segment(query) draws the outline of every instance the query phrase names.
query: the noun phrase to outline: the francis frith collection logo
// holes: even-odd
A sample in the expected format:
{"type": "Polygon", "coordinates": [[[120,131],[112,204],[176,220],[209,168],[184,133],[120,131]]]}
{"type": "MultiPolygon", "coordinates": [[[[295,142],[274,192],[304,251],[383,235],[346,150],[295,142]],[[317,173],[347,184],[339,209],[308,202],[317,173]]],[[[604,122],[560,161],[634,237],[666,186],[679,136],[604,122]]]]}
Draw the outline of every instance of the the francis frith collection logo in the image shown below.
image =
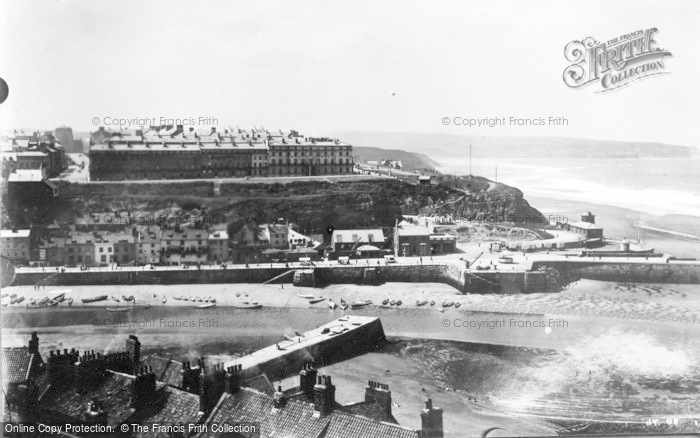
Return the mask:
{"type": "Polygon", "coordinates": [[[565,46],[565,57],[571,64],[564,71],[563,78],[566,85],[572,88],[578,88],[597,83],[601,88],[598,93],[611,91],[627,86],[640,79],[669,73],[666,69],[664,58],[673,56],[670,52],[657,46],[654,36],[658,29],[650,28],[635,31],[612,39],[605,42],[600,42],[591,37],[586,38],[581,41],[573,41],[565,46]]]}

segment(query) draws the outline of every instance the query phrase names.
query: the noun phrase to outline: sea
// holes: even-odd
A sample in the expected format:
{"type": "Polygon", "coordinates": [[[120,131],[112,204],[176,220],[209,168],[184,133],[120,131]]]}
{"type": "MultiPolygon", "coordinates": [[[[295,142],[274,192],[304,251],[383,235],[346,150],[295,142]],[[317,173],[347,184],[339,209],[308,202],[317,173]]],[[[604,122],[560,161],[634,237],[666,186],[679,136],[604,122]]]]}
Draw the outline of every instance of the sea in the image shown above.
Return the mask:
{"type": "MultiPolygon", "coordinates": [[[[651,245],[658,251],[682,257],[700,256],[700,158],[589,158],[573,159],[551,158],[474,158],[471,162],[471,173],[520,189],[529,203],[545,215],[571,222],[580,221],[580,215],[589,211],[596,215],[596,223],[604,227],[606,236],[639,240],[651,245]]],[[[461,175],[469,175],[470,159],[442,160],[440,172],[461,175]]]]}

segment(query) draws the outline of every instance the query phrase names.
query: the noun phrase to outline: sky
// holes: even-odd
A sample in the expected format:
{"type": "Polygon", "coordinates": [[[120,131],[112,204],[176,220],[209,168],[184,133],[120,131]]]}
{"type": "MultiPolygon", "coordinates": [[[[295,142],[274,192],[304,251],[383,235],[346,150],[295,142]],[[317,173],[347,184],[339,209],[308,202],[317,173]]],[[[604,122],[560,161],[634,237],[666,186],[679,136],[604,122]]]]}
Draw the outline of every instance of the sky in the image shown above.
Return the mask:
{"type": "Polygon", "coordinates": [[[49,129],[67,124],[77,131],[88,131],[122,118],[189,119],[195,126],[206,125],[297,129],[305,133],[336,131],[387,131],[499,136],[535,135],[656,142],[700,146],[700,131],[694,128],[700,118],[699,54],[700,34],[700,1],[459,1],[308,1],[304,2],[270,1],[12,1],[0,2],[0,76],[9,84],[9,97],[0,107],[0,129],[27,127],[49,129]],[[674,55],[664,61],[670,74],[644,80],[612,93],[596,94],[594,88],[570,89],[561,78],[569,63],[564,56],[565,44],[588,37],[603,41],[650,26],[658,28],[656,43],[674,55]],[[500,117],[535,118],[567,117],[568,126],[506,126],[477,128],[442,124],[442,119],[500,117]]]}

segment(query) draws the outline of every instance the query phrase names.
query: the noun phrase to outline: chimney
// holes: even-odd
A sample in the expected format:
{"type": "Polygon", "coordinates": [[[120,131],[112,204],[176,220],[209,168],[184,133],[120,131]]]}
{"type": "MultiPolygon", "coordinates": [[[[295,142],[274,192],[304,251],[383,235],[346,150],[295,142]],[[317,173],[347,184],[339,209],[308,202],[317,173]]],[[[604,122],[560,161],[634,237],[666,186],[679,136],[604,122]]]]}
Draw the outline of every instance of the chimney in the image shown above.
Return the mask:
{"type": "Polygon", "coordinates": [[[421,414],[422,432],[421,436],[425,438],[443,438],[443,412],[442,408],[432,406],[432,399],[427,399],[425,402],[425,409],[422,410],[421,414]]]}
{"type": "Polygon", "coordinates": [[[286,405],[287,399],[285,395],[282,391],[282,387],[278,386],[277,390],[274,394],[274,400],[273,405],[274,409],[280,409],[284,407],[286,405]]]}
{"type": "Polygon", "coordinates": [[[191,393],[199,394],[199,378],[198,380],[199,368],[191,368],[190,362],[184,362],[182,365],[181,376],[182,374],[182,381],[181,388],[191,393]]]}
{"type": "Polygon", "coordinates": [[[314,416],[317,417],[327,415],[332,412],[335,407],[335,386],[332,384],[330,376],[318,376],[317,384],[314,387],[314,416]]]}
{"type": "Polygon", "coordinates": [[[138,339],[136,335],[129,335],[129,337],[126,341],[126,350],[129,354],[131,360],[134,367],[138,366],[140,359],[140,350],[141,344],[138,339]]]}
{"type": "Polygon", "coordinates": [[[208,413],[213,400],[212,394],[211,392],[209,379],[207,378],[206,371],[206,367],[202,366],[200,367],[199,382],[199,389],[200,411],[206,413],[208,413]]]}
{"type": "Polygon", "coordinates": [[[31,354],[38,354],[39,352],[38,347],[39,343],[38,332],[34,331],[31,336],[28,347],[28,353],[31,354]]]}
{"type": "Polygon", "coordinates": [[[313,399],[314,388],[317,378],[317,370],[313,366],[312,362],[307,362],[304,367],[300,372],[300,388],[301,390],[309,400],[313,399]]]}
{"type": "Polygon", "coordinates": [[[238,364],[240,365],[235,365],[228,368],[225,375],[224,382],[225,382],[224,387],[225,392],[229,394],[235,394],[240,390],[242,381],[242,365],[238,364]]]}
{"type": "Polygon", "coordinates": [[[156,392],[156,378],[150,367],[138,367],[135,371],[135,378],[131,384],[131,407],[137,409],[148,406],[151,396],[156,392]]]}
{"type": "Polygon", "coordinates": [[[391,407],[392,403],[391,392],[389,389],[388,385],[372,381],[368,381],[365,393],[365,401],[367,402],[376,401],[381,407],[386,414],[391,415],[391,407]]]}

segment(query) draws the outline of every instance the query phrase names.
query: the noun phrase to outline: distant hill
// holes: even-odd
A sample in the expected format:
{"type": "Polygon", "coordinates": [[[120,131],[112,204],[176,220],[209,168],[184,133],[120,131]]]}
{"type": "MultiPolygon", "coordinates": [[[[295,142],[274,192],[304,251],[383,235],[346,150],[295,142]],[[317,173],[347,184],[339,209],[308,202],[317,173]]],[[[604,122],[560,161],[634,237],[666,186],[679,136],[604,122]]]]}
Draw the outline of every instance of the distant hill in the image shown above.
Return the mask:
{"type": "Polygon", "coordinates": [[[473,157],[480,158],[514,157],[519,158],[684,158],[698,155],[698,149],[694,147],[670,145],[656,142],[629,142],[550,137],[482,137],[440,134],[375,132],[336,131],[323,134],[336,137],[357,147],[379,147],[389,149],[399,149],[412,152],[429,154],[431,157],[464,158],[469,155],[469,145],[473,145],[473,157]]]}
{"type": "Polygon", "coordinates": [[[441,165],[425,155],[396,149],[385,149],[374,147],[353,146],[353,153],[359,156],[360,161],[388,160],[397,161],[401,161],[404,169],[419,169],[434,168],[441,165]]]}

